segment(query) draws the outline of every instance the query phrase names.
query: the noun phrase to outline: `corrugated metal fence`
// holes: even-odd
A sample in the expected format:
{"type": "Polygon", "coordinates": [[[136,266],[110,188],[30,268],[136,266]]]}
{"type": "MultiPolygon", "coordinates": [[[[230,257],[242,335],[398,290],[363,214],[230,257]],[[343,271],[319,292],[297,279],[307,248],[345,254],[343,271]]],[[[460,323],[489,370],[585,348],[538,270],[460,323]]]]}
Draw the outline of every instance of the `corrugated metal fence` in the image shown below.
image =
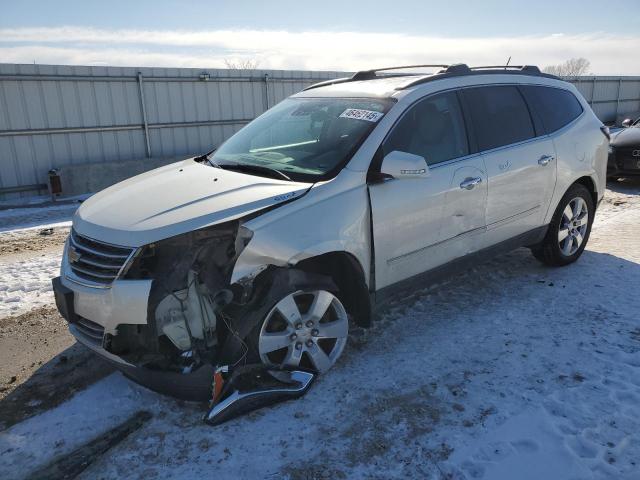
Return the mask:
{"type": "Polygon", "coordinates": [[[345,75],[337,72],[288,71],[276,70],[239,70],[102,67],[0,64],[0,199],[31,196],[46,188],[47,174],[51,168],[91,162],[120,161],[153,157],[167,158],[202,153],[212,146],[219,144],[248,122],[281,100],[313,83],[345,75]]]}
{"type": "MultiPolygon", "coordinates": [[[[341,72],[143,68],[0,64],[0,200],[33,195],[39,191],[46,191],[47,172],[52,168],[92,162],[122,161],[149,157],[164,158],[189,155],[206,151],[211,145],[218,145],[246,123],[276,103],[312,83],[346,75],[341,72]]],[[[640,77],[582,77],[573,81],[603,121],[612,121],[623,113],[640,111],[640,77]]]]}
{"type": "Polygon", "coordinates": [[[589,77],[578,77],[574,80],[570,80],[578,89],[589,103],[596,114],[603,122],[607,123],[617,121],[625,114],[638,114],[640,111],[640,77],[591,76],[589,77]]]}

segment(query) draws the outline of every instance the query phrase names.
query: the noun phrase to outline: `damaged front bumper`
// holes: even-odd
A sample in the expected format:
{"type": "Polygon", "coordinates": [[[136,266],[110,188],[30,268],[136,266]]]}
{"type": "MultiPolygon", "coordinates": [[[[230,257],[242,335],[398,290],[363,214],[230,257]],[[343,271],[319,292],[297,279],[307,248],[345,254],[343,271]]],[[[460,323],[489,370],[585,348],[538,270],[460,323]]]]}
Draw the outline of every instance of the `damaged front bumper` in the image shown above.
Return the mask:
{"type": "Polygon", "coordinates": [[[134,380],[156,391],[189,400],[207,400],[211,398],[211,382],[226,336],[221,312],[234,296],[229,284],[235,261],[252,234],[234,221],[157,242],[142,248],[123,274],[107,284],[91,285],[91,278],[78,278],[78,272],[101,273],[77,262],[86,262],[90,265],[105,264],[104,260],[96,256],[104,244],[75,233],[73,261],[69,262],[69,246],[65,248],[60,276],[52,281],[58,309],[68,322],[70,331],[78,341],[111,363],[134,380]],[[83,250],[83,238],[91,244],[83,250]]]}
{"type": "Polygon", "coordinates": [[[132,380],[152,390],[184,400],[195,401],[208,401],[211,397],[212,380],[215,368],[210,364],[204,364],[188,373],[163,370],[157,370],[133,364],[123,358],[108,351],[104,346],[104,336],[101,326],[82,317],[77,314],[74,307],[74,292],[63,284],[61,277],[55,277],[52,282],[56,304],[61,314],[68,321],[70,333],[82,344],[107,361],[132,380]]]}

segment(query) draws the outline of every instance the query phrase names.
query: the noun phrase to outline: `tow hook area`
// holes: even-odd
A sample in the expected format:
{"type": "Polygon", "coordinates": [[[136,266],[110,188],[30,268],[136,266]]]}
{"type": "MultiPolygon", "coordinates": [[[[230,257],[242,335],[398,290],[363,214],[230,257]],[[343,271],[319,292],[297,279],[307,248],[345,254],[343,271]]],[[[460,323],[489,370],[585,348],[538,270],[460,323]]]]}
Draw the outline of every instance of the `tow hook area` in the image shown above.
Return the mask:
{"type": "Polygon", "coordinates": [[[261,364],[241,366],[228,375],[228,367],[218,368],[214,375],[212,390],[213,394],[208,413],[204,417],[204,421],[211,425],[217,425],[254,410],[280,402],[300,397],[306,393],[315,379],[316,374],[300,370],[279,370],[267,367],[261,364]]]}

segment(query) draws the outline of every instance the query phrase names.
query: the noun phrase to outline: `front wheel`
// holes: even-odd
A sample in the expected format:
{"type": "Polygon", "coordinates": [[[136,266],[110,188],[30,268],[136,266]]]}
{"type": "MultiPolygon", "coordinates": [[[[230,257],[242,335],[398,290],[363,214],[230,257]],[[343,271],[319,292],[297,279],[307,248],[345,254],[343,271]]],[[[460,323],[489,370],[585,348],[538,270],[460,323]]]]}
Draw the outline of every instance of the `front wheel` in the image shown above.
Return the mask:
{"type": "Polygon", "coordinates": [[[348,315],[342,303],[332,292],[321,289],[306,289],[292,292],[278,299],[272,299],[275,303],[259,326],[251,335],[250,342],[256,348],[261,362],[266,365],[287,368],[303,368],[323,373],[333,366],[342,353],[347,341],[349,326],[348,315]]]}
{"type": "Polygon", "coordinates": [[[532,252],[537,259],[550,266],[562,266],[570,264],[578,259],[586,246],[590,234],[595,212],[595,206],[591,195],[587,188],[580,184],[574,184],[568,190],[560,202],[549,225],[547,233],[543,241],[538,245],[532,248],[532,252]]]}

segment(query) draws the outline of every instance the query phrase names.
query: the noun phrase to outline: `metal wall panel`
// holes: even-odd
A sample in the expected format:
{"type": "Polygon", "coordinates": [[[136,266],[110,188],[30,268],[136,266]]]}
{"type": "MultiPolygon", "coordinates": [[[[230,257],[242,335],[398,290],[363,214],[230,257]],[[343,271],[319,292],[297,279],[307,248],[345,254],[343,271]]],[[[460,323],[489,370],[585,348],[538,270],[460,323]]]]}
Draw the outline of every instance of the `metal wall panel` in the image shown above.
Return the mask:
{"type": "Polygon", "coordinates": [[[592,107],[594,111],[603,122],[613,122],[618,120],[626,114],[633,115],[637,115],[640,111],[640,77],[591,76],[589,77],[579,77],[570,81],[575,85],[592,107]]]}
{"type": "Polygon", "coordinates": [[[119,67],[0,64],[0,200],[35,195],[33,186],[46,183],[48,171],[52,168],[83,163],[141,159],[148,156],[159,157],[187,156],[202,152],[221,143],[245,124],[284,98],[315,82],[345,75],[340,72],[277,71],[269,70],[242,71],[217,69],[141,68],[119,67]],[[2,193],[3,188],[26,187],[22,193],[2,193]],[[145,120],[148,131],[148,153],[145,120]]]}
{"type": "MultiPolygon", "coordinates": [[[[48,169],[81,163],[141,159],[149,156],[158,157],[187,156],[205,151],[222,142],[249,121],[288,96],[315,82],[345,76],[345,72],[315,72],[311,71],[198,69],[0,64],[0,200],[37,194],[32,186],[46,183],[48,169]],[[20,193],[2,193],[3,188],[32,187],[20,193]]],[[[640,111],[640,77],[581,77],[573,81],[603,121],[612,121],[623,113],[640,111]]]]}

